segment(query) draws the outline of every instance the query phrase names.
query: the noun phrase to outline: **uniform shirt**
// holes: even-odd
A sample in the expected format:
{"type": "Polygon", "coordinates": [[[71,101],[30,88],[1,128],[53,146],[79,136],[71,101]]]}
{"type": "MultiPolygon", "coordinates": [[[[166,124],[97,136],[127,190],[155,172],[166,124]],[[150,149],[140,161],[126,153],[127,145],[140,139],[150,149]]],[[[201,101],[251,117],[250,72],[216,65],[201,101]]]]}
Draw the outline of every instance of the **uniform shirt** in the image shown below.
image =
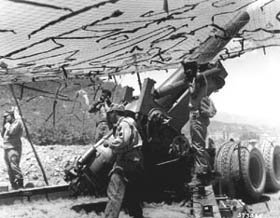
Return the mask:
{"type": "Polygon", "coordinates": [[[143,158],[141,149],[142,143],[142,139],[136,127],[136,123],[132,118],[126,117],[121,117],[118,122],[115,128],[116,128],[114,134],[114,139],[111,144],[110,147],[115,154],[116,158],[114,166],[110,174],[116,170],[120,170],[124,172],[125,180],[128,181],[132,179],[133,172],[138,171],[140,166],[142,169],[142,162],[143,158]]]}
{"type": "Polygon", "coordinates": [[[206,96],[202,98],[199,105],[199,109],[200,115],[207,118],[213,118],[217,111],[213,102],[208,96],[206,96]]]}
{"type": "Polygon", "coordinates": [[[210,118],[212,118],[216,113],[217,112],[213,102],[212,101],[208,96],[206,96],[202,98],[197,107],[194,111],[192,107],[192,110],[190,111],[191,115],[191,125],[198,125],[200,122],[199,126],[200,125],[208,126],[210,123],[210,118]]]}
{"type": "Polygon", "coordinates": [[[109,110],[110,106],[105,102],[104,102],[100,104],[99,113],[99,122],[103,121],[107,121],[107,111],[109,110]]]}
{"type": "Polygon", "coordinates": [[[20,119],[15,119],[11,124],[6,126],[7,127],[4,133],[3,137],[3,141],[4,149],[16,148],[20,146],[21,146],[21,139],[23,132],[23,127],[22,123],[20,119]]]}
{"type": "Polygon", "coordinates": [[[196,83],[189,84],[190,86],[190,90],[192,90],[190,95],[189,102],[189,106],[191,114],[197,117],[203,117],[204,119],[208,119],[213,117],[216,113],[217,112],[214,104],[207,94],[208,93],[207,89],[208,89],[207,85],[198,85],[197,87],[196,83]]]}
{"type": "Polygon", "coordinates": [[[100,100],[94,104],[89,110],[90,113],[99,113],[97,114],[98,116],[98,120],[99,118],[98,122],[102,122],[107,121],[107,112],[110,108],[110,102],[108,101],[102,101],[100,100]]]}
{"type": "Polygon", "coordinates": [[[115,138],[111,144],[111,146],[110,146],[114,152],[119,153],[124,153],[134,149],[134,148],[141,147],[142,145],[142,139],[136,127],[136,123],[133,118],[127,117],[121,117],[117,123],[115,128],[115,135],[114,133],[115,138]]]}

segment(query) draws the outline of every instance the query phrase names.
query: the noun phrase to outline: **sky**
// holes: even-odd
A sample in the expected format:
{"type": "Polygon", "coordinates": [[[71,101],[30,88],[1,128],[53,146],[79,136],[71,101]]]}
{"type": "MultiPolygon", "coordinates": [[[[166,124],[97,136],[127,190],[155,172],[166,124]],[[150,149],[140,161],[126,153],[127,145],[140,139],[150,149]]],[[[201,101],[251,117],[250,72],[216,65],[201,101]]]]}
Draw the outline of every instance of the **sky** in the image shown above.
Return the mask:
{"type": "Polygon", "coordinates": [[[239,115],[259,121],[262,121],[267,124],[278,126],[280,126],[280,58],[280,48],[275,48],[271,49],[266,49],[266,56],[262,50],[256,50],[248,53],[238,58],[226,60],[223,63],[228,73],[226,80],[226,86],[217,93],[213,94],[213,100],[215,101],[217,108],[221,111],[239,115]]]}
{"type": "MultiPolygon", "coordinates": [[[[212,94],[212,98],[214,101],[218,111],[228,113],[245,117],[252,121],[255,120],[262,123],[274,126],[280,126],[280,48],[266,48],[266,55],[261,49],[246,53],[240,57],[223,61],[223,64],[228,73],[225,86],[216,93],[212,94]]],[[[171,70],[167,73],[166,71],[158,71],[143,73],[140,74],[141,80],[147,77],[150,77],[156,81],[156,87],[162,83],[175,70],[171,70]]],[[[134,94],[139,95],[139,88],[136,74],[123,76],[118,79],[123,86],[127,85],[135,88],[134,94]]]]}

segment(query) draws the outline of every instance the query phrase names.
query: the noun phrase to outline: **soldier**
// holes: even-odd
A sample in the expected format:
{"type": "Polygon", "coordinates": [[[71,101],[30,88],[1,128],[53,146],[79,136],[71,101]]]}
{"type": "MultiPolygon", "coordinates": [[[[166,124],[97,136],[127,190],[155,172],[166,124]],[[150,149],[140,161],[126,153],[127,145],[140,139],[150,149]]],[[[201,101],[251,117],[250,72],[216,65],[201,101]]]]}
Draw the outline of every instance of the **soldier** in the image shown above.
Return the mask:
{"type": "Polygon", "coordinates": [[[124,116],[124,107],[121,105],[113,105],[107,114],[108,121],[113,127],[113,131],[114,139],[109,145],[116,157],[115,163],[111,172],[110,173],[110,179],[107,190],[107,194],[109,199],[105,211],[105,218],[118,218],[123,202],[128,211],[130,216],[137,218],[143,218],[141,205],[140,204],[140,179],[142,176],[143,171],[142,152],[142,139],[136,127],[136,123],[133,118],[124,116]]]}
{"type": "Polygon", "coordinates": [[[1,135],[3,139],[4,155],[4,159],[6,164],[10,182],[13,189],[16,189],[23,188],[23,176],[19,165],[20,163],[21,156],[22,150],[22,144],[21,139],[23,131],[23,126],[21,120],[15,118],[14,111],[7,111],[4,115],[3,129],[2,130],[1,135]]]}
{"type": "Polygon", "coordinates": [[[90,107],[89,112],[90,113],[94,113],[99,112],[99,120],[96,126],[96,130],[95,139],[96,143],[98,141],[105,135],[109,132],[109,129],[106,116],[107,116],[106,113],[109,109],[111,105],[111,99],[110,101],[111,96],[111,92],[108,90],[103,88],[101,96],[97,102],[90,107]]]}
{"type": "Polygon", "coordinates": [[[190,110],[190,132],[192,144],[195,154],[194,155],[194,162],[195,166],[194,170],[195,174],[194,181],[200,183],[206,182],[201,178],[207,179],[208,182],[211,178],[212,169],[210,156],[205,147],[206,147],[207,128],[210,123],[210,119],[217,113],[215,106],[213,102],[209,97],[211,93],[224,85],[224,81],[221,77],[216,77],[210,78],[208,82],[205,77],[204,77],[199,80],[197,80],[192,84],[190,86],[190,102],[189,106],[190,110]],[[211,86],[207,85],[211,79],[211,86]]]}

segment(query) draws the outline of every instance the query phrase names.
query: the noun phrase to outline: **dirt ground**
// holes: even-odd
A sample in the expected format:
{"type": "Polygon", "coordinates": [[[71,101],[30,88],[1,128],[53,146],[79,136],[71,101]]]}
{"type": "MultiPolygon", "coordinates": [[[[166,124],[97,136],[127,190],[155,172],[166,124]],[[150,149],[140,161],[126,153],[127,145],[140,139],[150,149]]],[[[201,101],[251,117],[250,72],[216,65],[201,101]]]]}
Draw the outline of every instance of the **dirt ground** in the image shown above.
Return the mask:
{"type": "MultiPolygon", "coordinates": [[[[63,217],[72,218],[98,218],[103,216],[102,211],[99,215],[92,211],[90,213],[83,210],[77,212],[70,207],[89,202],[93,199],[91,198],[82,197],[77,199],[58,199],[54,201],[41,200],[28,202],[17,201],[12,205],[0,205],[0,218],[59,218],[63,217]]],[[[68,146],[55,145],[51,146],[36,146],[36,149],[45,169],[50,186],[51,185],[65,184],[63,179],[64,171],[64,167],[77,156],[82,154],[91,146],[68,146]]],[[[251,210],[250,218],[280,218],[280,192],[272,194],[265,194],[260,202],[248,206],[251,210]]],[[[24,139],[21,166],[24,175],[25,183],[31,182],[36,186],[44,186],[45,184],[42,175],[30,146],[24,139]]],[[[170,205],[163,203],[157,204],[145,204],[144,209],[144,213],[145,217],[154,218],[182,218],[188,216],[189,210],[186,206],[182,206],[178,203],[174,203],[170,205]]],[[[7,172],[5,164],[3,160],[3,150],[0,148],[0,185],[9,185],[7,172]]],[[[129,216],[123,212],[121,212],[121,218],[129,218],[129,216]]],[[[240,218],[250,217],[246,214],[239,214],[240,218]]]]}
{"type": "MultiPolygon", "coordinates": [[[[53,201],[41,200],[34,201],[28,202],[22,202],[20,201],[16,202],[12,205],[0,205],[0,217],[11,218],[67,218],[103,218],[103,212],[97,214],[93,211],[89,210],[75,210],[71,208],[78,205],[90,203],[93,199],[88,197],[81,197],[77,199],[58,199],[53,201]]],[[[144,217],[149,218],[178,218],[195,217],[190,215],[190,211],[188,207],[182,206],[178,203],[174,203],[170,205],[164,203],[150,204],[145,203],[144,208],[144,217]]],[[[274,194],[271,200],[266,202],[258,203],[253,205],[249,205],[249,208],[252,209],[251,214],[238,214],[236,218],[244,217],[263,218],[280,218],[280,202],[279,198],[280,194],[279,194],[274,194]]],[[[131,218],[123,210],[120,215],[120,218],[131,218]]]]}
{"type": "MultiPolygon", "coordinates": [[[[66,184],[63,179],[65,166],[71,162],[80,155],[84,154],[90,147],[90,145],[85,146],[75,145],[68,146],[56,145],[49,146],[35,146],[36,150],[46,174],[48,181],[50,185],[66,184]]],[[[38,163],[36,159],[33,151],[30,145],[25,138],[23,141],[23,149],[21,161],[20,165],[24,176],[24,183],[32,182],[36,187],[45,186],[45,183],[40,169],[38,163]]],[[[4,184],[9,185],[7,172],[3,157],[3,149],[0,149],[0,173],[1,175],[0,180],[0,184],[4,184]]],[[[0,143],[1,146],[1,140],[0,143]]]]}
{"type": "MultiPolygon", "coordinates": [[[[104,217],[103,212],[96,214],[95,212],[82,210],[78,212],[70,208],[83,203],[91,202],[90,198],[83,197],[75,200],[65,199],[60,199],[53,201],[40,200],[32,203],[28,202],[22,203],[23,202],[18,202],[10,206],[6,206],[4,205],[0,206],[0,217],[11,218],[67,218],[100,218],[104,217]]],[[[186,218],[187,208],[182,207],[178,204],[167,205],[165,204],[146,204],[144,210],[144,216],[151,218],[186,218]]],[[[122,211],[119,218],[130,218],[130,216],[126,214],[122,211]]]]}

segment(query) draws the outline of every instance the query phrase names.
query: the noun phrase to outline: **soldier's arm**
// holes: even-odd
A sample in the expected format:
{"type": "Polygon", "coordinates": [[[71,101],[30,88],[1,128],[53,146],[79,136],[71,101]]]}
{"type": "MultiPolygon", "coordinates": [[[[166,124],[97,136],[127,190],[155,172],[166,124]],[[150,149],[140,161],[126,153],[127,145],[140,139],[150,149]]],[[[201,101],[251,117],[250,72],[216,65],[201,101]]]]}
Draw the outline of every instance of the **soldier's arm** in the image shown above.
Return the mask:
{"type": "Polygon", "coordinates": [[[92,105],[88,111],[90,113],[95,113],[100,110],[101,106],[102,106],[102,102],[100,101],[98,101],[92,105]]]}
{"type": "Polygon", "coordinates": [[[212,118],[216,113],[217,112],[213,102],[212,101],[209,97],[204,97],[201,101],[200,107],[201,113],[202,114],[210,118],[212,118]]]}
{"type": "Polygon", "coordinates": [[[20,131],[22,130],[22,124],[20,120],[15,120],[14,123],[7,128],[6,134],[9,136],[17,135],[19,132],[20,131]]]}
{"type": "Polygon", "coordinates": [[[210,99],[210,107],[212,108],[211,112],[212,110],[212,115],[211,113],[212,117],[217,113],[217,110],[213,101],[210,99]]]}
{"type": "Polygon", "coordinates": [[[117,152],[121,152],[122,150],[128,146],[129,146],[130,140],[132,133],[132,131],[128,123],[124,122],[121,122],[117,128],[117,133],[115,138],[111,144],[110,147],[117,152]]]}
{"type": "Polygon", "coordinates": [[[111,101],[110,100],[106,100],[104,103],[104,107],[106,112],[109,111],[111,105],[111,101]]]}
{"type": "Polygon", "coordinates": [[[3,139],[6,129],[6,120],[5,116],[3,122],[2,126],[1,135],[3,139]]]}

